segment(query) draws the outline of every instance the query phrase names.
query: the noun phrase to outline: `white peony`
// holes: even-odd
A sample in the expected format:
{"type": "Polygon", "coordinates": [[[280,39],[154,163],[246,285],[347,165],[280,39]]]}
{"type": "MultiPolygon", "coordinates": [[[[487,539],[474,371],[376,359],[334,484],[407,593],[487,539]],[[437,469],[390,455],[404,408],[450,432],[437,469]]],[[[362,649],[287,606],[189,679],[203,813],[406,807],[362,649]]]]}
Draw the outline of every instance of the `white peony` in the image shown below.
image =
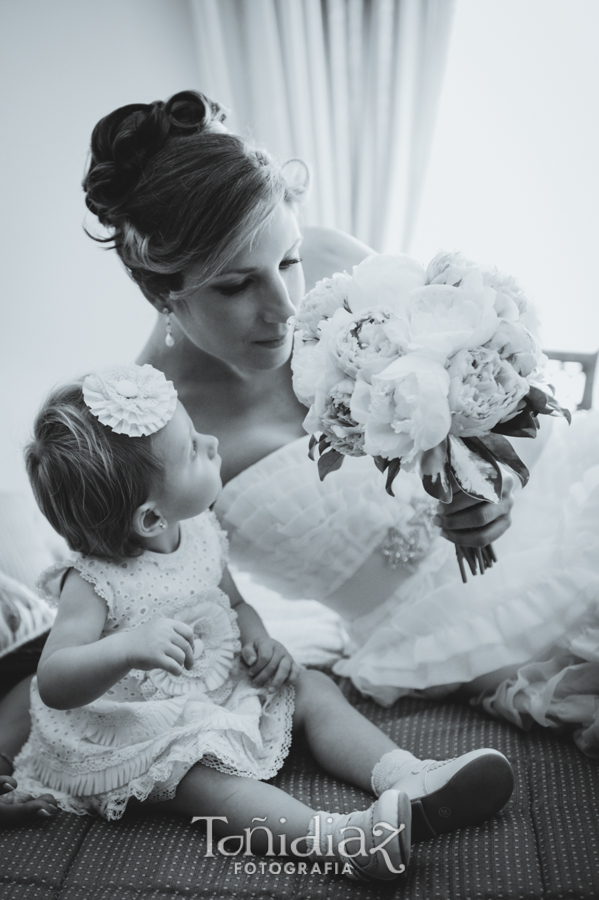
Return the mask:
{"type": "Polygon", "coordinates": [[[459,286],[462,281],[473,268],[475,268],[475,264],[469,260],[460,251],[440,251],[431,261],[428,266],[426,272],[427,284],[446,284],[450,286],[459,286]]]}
{"type": "Polygon", "coordinates": [[[459,350],[448,362],[446,366],[450,381],[449,392],[449,404],[452,416],[451,434],[461,437],[478,436],[488,431],[515,411],[520,401],[529,391],[529,385],[506,360],[502,360],[496,351],[484,348],[478,348],[471,350],[459,350]]]}
{"type": "Polygon", "coordinates": [[[528,310],[529,303],[519,283],[514,277],[501,272],[496,267],[482,266],[481,270],[483,277],[484,284],[496,290],[498,294],[501,294],[507,297],[514,303],[518,310],[520,316],[528,310]]]}
{"type": "Polygon", "coordinates": [[[309,407],[314,401],[316,394],[316,387],[321,377],[324,364],[324,349],[320,342],[305,343],[299,331],[294,334],[294,346],[291,360],[293,389],[300,402],[309,407]]]}
{"type": "Polygon", "coordinates": [[[296,328],[304,340],[317,340],[320,336],[320,325],[322,321],[332,317],[336,310],[347,306],[347,296],[348,288],[352,281],[352,277],[346,273],[336,273],[330,278],[326,278],[318,282],[315,286],[303,299],[299,307],[296,319],[296,328]]]}
{"type": "Polygon", "coordinates": [[[464,278],[460,288],[440,284],[427,286],[412,291],[407,315],[412,349],[427,351],[444,360],[460,349],[470,349],[481,345],[491,339],[500,322],[494,307],[495,291],[483,285],[480,273],[473,270],[464,278]]]}
{"type": "Polygon", "coordinates": [[[336,363],[346,374],[355,379],[360,371],[366,369],[372,374],[382,370],[393,360],[404,354],[407,349],[407,329],[403,323],[394,321],[391,313],[386,309],[378,310],[374,309],[353,315],[347,323],[333,335],[329,331],[323,341],[335,358],[336,363]]]}
{"type": "Polygon", "coordinates": [[[451,418],[448,401],[449,377],[443,366],[432,358],[416,353],[410,353],[392,363],[381,373],[373,377],[371,385],[359,377],[357,381],[350,408],[353,419],[365,428],[364,451],[369,454],[389,459],[401,458],[403,465],[409,468],[421,451],[430,449],[445,439],[451,426],[451,418]]]}
{"type": "Polygon", "coordinates": [[[352,314],[375,307],[379,309],[383,308],[396,312],[404,308],[409,301],[411,290],[426,285],[426,272],[419,262],[404,254],[373,254],[353,268],[353,274],[351,282],[347,287],[349,306],[352,314]]]}
{"type": "Polygon", "coordinates": [[[364,456],[364,430],[353,418],[350,409],[350,405],[355,383],[352,379],[348,378],[339,382],[331,388],[324,398],[324,408],[320,416],[319,428],[328,438],[332,447],[345,455],[354,456],[364,456]]]}
{"type": "Polygon", "coordinates": [[[528,329],[518,322],[501,321],[495,334],[485,345],[488,349],[497,351],[501,359],[506,360],[516,371],[520,375],[526,378],[534,373],[545,364],[546,358],[541,349],[539,342],[528,329]]]}

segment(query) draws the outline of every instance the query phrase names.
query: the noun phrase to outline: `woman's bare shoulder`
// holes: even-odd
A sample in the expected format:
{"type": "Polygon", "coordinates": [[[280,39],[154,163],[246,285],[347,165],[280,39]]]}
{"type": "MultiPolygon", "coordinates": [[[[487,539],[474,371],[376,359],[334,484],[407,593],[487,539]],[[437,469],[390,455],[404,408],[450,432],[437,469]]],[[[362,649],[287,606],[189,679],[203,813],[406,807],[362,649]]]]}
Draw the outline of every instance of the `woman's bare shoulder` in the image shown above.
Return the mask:
{"type": "Polygon", "coordinates": [[[316,282],[325,277],[329,277],[335,272],[347,270],[351,271],[352,267],[374,252],[371,248],[349,234],[340,230],[322,226],[306,226],[303,230],[303,242],[301,251],[306,282],[306,291],[310,290],[316,282]]]}

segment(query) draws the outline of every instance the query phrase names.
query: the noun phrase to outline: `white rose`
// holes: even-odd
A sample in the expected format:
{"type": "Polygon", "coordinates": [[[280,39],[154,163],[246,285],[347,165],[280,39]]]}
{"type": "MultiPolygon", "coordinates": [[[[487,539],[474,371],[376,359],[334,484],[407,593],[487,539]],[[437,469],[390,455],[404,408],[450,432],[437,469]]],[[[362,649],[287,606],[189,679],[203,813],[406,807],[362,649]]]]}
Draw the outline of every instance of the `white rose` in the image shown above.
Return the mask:
{"type": "Polygon", "coordinates": [[[449,403],[452,415],[451,433],[460,437],[478,436],[489,431],[503,419],[515,411],[520,400],[528,393],[529,385],[506,360],[502,360],[496,351],[482,348],[471,350],[460,350],[447,362],[447,371],[450,379],[449,396],[449,403]]]}
{"type": "Polygon", "coordinates": [[[418,454],[439,444],[448,434],[451,424],[448,399],[449,377],[443,366],[433,359],[416,353],[410,353],[390,364],[384,371],[373,377],[371,386],[359,376],[357,380],[350,408],[353,419],[365,427],[364,449],[366,453],[388,459],[400,458],[405,468],[414,463],[418,454]]]}
{"type": "Polygon", "coordinates": [[[469,349],[482,345],[492,337],[498,326],[499,321],[494,307],[495,291],[483,285],[481,274],[472,269],[464,279],[460,288],[444,285],[429,285],[412,291],[408,315],[410,338],[413,349],[429,351],[444,360],[460,349],[469,349]]]}
{"type": "Polygon", "coordinates": [[[373,254],[353,268],[353,276],[348,288],[348,300],[350,309],[354,313],[373,307],[388,309],[395,312],[401,309],[407,304],[411,289],[426,285],[426,272],[419,262],[404,254],[373,254]]]}

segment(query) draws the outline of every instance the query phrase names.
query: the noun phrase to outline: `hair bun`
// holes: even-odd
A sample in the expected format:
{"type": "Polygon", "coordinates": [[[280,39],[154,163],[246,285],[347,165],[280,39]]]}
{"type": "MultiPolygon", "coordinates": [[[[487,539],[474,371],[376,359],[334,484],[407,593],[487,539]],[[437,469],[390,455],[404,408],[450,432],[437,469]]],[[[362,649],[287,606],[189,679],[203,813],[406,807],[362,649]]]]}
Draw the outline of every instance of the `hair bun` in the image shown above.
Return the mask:
{"type": "Polygon", "coordinates": [[[211,123],[226,118],[221,106],[202,94],[192,91],[183,91],[172,96],[167,102],[157,101],[150,104],[131,104],[121,107],[100,120],[94,128],[91,141],[91,161],[83,183],[87,205],[104,226],[114,226],[123,215],[126,201],[138,183],[148,161],[165,146],[170,137],[177,135],[184,136],[209,130],[211,123]]]}

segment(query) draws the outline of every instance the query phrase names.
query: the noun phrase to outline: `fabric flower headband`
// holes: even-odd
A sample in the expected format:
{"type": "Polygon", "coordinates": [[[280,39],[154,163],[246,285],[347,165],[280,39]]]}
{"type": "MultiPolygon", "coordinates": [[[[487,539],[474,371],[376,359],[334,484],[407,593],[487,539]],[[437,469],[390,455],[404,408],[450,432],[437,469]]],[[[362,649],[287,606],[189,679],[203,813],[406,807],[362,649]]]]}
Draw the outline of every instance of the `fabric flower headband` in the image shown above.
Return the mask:
{"type": "Polygon", "coordinates": [[[151,435],[166,425],[175,412],[177,401],[177,392],[172,382],[167,380],[163,373],[148,364],[141,366],[130,364],[111,366],[88,375],[83,382],[82,389],[85,403],[102,424],[109,426],[114,432],[134,437],[151,435]]]}

